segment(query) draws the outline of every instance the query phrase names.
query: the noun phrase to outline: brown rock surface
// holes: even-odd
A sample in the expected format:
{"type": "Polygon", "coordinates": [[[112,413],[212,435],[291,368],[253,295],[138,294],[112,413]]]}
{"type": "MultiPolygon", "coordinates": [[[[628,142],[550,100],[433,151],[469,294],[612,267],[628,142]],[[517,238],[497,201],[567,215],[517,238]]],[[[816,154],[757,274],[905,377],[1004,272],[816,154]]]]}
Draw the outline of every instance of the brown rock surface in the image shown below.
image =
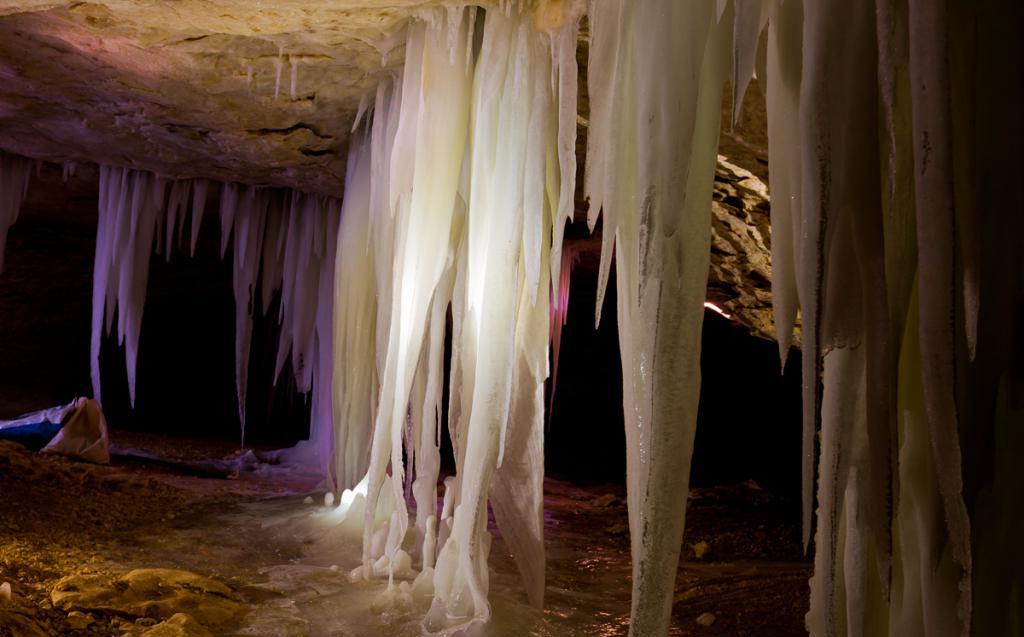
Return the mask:
{"type": "Polygon", "coordinates": [[[144,168],[172,177],[203,176],[221,180],[293,186],[309,191],[341,194],[346,136],[362,96],[374,87],[382,74],[402,60],[401,36],[406,17],[426,0],[287,0],[270,3],[221,0],[55,2],[43,0],[0,1],[0,148],[34,158],[57,161],[82,160],[144,168]]]}
{"type": "Polygon", "coordinates": [[[229,587],[218,581],[189,572],[175,569],[148,568],[133,570],[117,578],[101,575],[72,575],[59,580],[50,595],[53,605],[68,611],[101,612],[136,618],[144,617],[165,620],[185,612],[205,627],[216,627],[228,623],[243,610],[229,587]]]}

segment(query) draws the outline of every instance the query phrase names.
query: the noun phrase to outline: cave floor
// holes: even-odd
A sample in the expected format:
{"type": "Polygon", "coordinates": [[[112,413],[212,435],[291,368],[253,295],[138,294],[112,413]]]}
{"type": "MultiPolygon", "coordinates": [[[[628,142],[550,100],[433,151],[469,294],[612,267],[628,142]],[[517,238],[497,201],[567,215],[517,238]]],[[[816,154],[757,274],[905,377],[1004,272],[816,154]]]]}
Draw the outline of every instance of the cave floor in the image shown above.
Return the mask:
{"type": "MultiPolygon", "coordinates": [[[[351,583],[347,573],[359,562],[359,541],[324,525],[324,508],[312,477],[266,468],[225,478],[192,475],[178,468],[116,457],[111,466],[95,466],[32,453],[12,443],[0,442],[0,583],[11,583],[11,600],[0,595],[0,636],[70,635],[145,635],[149,637],[220,635],[418,636],[423,608],[411,608],[397,596],[384,594],[386,580],[351,583]]],[[[753,484],[691,490],[682,560],[677,578],[672,635],[781,637],[802,635],[811,567],[799,548],[798,516],[791,505],[753,484]]],[[[491,550],[490,575],[494,620],[485,633],[494,636],[596,637],[626,635],[630,600],[630,566],[626,510],[622,485],[580,486],[549,478],[545,483],[547,586],[544,614],[531,610],[520,590],[515,567],[497,533],[491,550]]],[[[231,457],[231,444],[114,431],[113,443],[183,460],[231,457]]]]}

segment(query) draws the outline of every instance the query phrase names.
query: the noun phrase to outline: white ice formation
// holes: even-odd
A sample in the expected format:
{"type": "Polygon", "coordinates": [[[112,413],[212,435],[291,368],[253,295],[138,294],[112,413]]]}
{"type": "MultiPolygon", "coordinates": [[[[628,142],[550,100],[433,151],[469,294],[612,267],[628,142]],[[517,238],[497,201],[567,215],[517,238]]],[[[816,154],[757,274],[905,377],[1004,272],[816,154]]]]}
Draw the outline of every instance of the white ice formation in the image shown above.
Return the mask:
{"type": "Polygon", "coordinates": [[[354,576],[397,578],[408,571],[410,555],[420,570],[412,590],[433,601],[423,626],[429,633],[450,634],[489,620],[487,508],[489,502],[520,570],[530,602],[543,604],[544,568],[542,517],[544,382],[548,375],[551,281],[560,279],[562,231],[574,208],[577,5],[548,16],[545,30],[537,30],[532,15],[516,2],[485,14],[470,6],[424,12],[409,26],[405,65],[400,76],[381,84],[363,126],[356,131],[350,155],[338,261],[335,368],[336,462],[345,487],[356,482],[359,456],[371,445],[364,515],[364,563],[354,576]],[[450,307],[452,346],[448,426],[455,451],[457,474],[445,482],[444,507],[436,510],[445,338],[450,307]],[[417,505],[414,525],[405,506],[407,490],[417,505]]]}
{"type": "MultiPolygon", "coordinates": [[[[1021,344],[1011,325],[1022,322],[1022,189],[999,187],[997,173],[1022,169],[1021,83],[997,80],[1021,75],[1022,46],[1007,30],[1024,25],[1020,3],[998,1],[985,3],[878,0],[874,3],[775,1],[768,2],[766,77],[772,195],[773,295],[781,353],[786,353],[798,306],[803,329],[805,544],[811,531],[816,431],[820,423],[814,577],[807,626],[812,635],[1020,635],[1024,561],[995,557],[1006,539],[1022,533],[1020,480],[1013,487],[1006,472],[1010,449],[1020,450],[1021,405],[1021,344]]],[[[751,31],[737,49],[757,47],[758,35],[751,31]]]]}
{"type": "Polygon", "coordinates": [[[689,472],[700,391],[700,343],[709,262],[712,184],[717,153],[722,88],[729,65],[732,5],[721,16],[712,2],[679,2],[675,0],[649,0],[642,2],[592,2],[590,9],[591,46],[588,72],[591,109],[585,187],[590,200],[590,226],[603,214],[603,243],[597,305],[600,309],[614,249],[627,451],[627,488],[633,569],[633,591],[630,636],[660,635],[667,633],[685,517],[689,472]]]}
{"type": "MultiPolygon", "coordinates": [[[[577,69],[576,48],[582,12],[589,10],[589,131],[585,186],[592,227],[603,214],[598,310],[615,259],[624,401],[633,582],[630,635],[657,636],[669,629],[700,386],[700,339],[708,267],[711,198],[724,82],[732,82],[734,120],[748,82],[755,73],[766,95],[772,200],[773,301],[780,353],[785,360],[798,319],[802,329],[804,542],[816,546],[808,629],[814,636],[1020,635],[1024,563],[1016,538],[1024,535],[1024,488],[1014,463],[1022,448],[1024,350],[1017,329],[1024,320],[1024,202],[1021,188],[1001,178],[1022,173],[1021,5],[1011,0],[985,2],[742,0],[545,0],[423,10],[406,29],[405,65],[362,101],[351,138],[344,200],[245,185],[220,184],[221,253],[231,251],[236,309],[236,369],[240,419],[244,422],[251,319],[280,292],[280,337],[275,378],[289,361],[300,390],[313,392],[312,440],[302,447],[341,493],[335,515],[363,535],[363,559],[353,578],[388,578],[387,600],[411,595],[430,634],[454,634],[488,622],[488,504],[516,561],[530,603],[543,605],[543,391],[565,316],[573,254],[562,249],[564,227],[575,211],[577,69]],[[458,472],[444,481],[443,505],[437,508],[441,432],[447,426],[458,472]],[[442,422],[446,340],[451,341],[447,424],[442,422]]],[[[99,398],[99,340],[116,318],[132,395],[148,263],[154,245],[168,257],[183,240],[188,209],[193,254],[209,184],[202,180],[170,182],[144,172],[102,167],[93,302],[93,384],[99,398]]],[[[0,155],[0,228],[4,233],[17,214],[30,166],[0,155]]],[[[280,90],[283,50],[276,60],[275,96],[280,90]]],[[[297,58],[289,57],[294,98],[297,58]]]]}
{"type": "MultiPolygon", "coordinates": [[[[260,306],[266,313],[276,292],[280,290],[280,332],[274,376],[277,380],[288,361],[300,391],[313,394],[310,440],[298,449],[309,464],[318,464],[330,478],[333,411],[331,395],[333,368],[333,312],[336,239],[340,216],[340,200],[318,195],[232,183],[220,184],[221,257],[230,249],[235,303],[235,360],[238,406],[244,444],[245,411],[253,312],[260,306]]],[[[94,272],[91,364],[94,395],[101,400],[100,351],[104,332],[109,334],[117,317],[118,341],[125,349],[131,402],[135,401],[138,346],[145,300],[149,261],[154,248],[169,260],[176,249],[185,249],[185,220],[189,216],[188,252],[194,255],[211,182],[202,179],[170,181],[143,171],[104,166],[100,168],[99,218],[94,272]]]]}

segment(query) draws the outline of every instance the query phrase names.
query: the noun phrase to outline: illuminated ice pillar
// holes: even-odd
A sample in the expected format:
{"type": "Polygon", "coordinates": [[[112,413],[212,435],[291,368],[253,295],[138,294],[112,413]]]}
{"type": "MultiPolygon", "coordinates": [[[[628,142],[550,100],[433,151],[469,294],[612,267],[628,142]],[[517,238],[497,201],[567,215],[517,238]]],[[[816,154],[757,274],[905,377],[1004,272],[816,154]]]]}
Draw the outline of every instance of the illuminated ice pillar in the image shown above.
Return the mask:
{"type": "Polygon", "coordinates": [[[732,3],[722,3],[725,15],[716,12],[716,2],[665,0],[594,0],[590,7],[591,49],[588,75],[591,105],[586,181],[592,227],[599,213],[604,215],[603,240],[597,307],[599,312],[614,250],[627,451],[627,486],[633,573],[633,591],[630,636],[664,635],[668,628],[684,522],[700,385],[701,331],[709,261],[712,188],[721,113],[721,94],[731,48],[732,3]]]}

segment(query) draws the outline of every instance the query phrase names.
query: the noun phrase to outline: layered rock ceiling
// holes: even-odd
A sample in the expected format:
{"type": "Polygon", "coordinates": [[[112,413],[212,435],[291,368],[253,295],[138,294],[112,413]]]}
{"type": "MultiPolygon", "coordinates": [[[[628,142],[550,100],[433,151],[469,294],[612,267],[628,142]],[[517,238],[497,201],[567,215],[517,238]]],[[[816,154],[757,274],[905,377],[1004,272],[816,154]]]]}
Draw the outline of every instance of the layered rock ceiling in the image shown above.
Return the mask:
{"type": "MultiPolygon", "coordinates": [[[[406,21],[419,8],[440,0],[143,0],[106,0],[95,2],[58,2],[43,0],[0,0],[0,150],[51,162],[94,162],[149,170],[170,178],[199,177],[292,188],[333,195],[342,195],[348,135],[363,100],[380,78],[402,65],[406,21]]],[[[763,101],[755,85],[746,100],[742,125],[724,134],[716,182],[709,298],[756,335],[773,337],[770,313],[770,262],[763,101]]],[[[570,231],[585,267],[596,261],[599,240],[570,231]]],[[[581,97],[579,160],[583,166],[587,108],[585,89],[581,97]]],[[[583,39],[579,59],[585,65],[587,55],[583,39]]]]}

